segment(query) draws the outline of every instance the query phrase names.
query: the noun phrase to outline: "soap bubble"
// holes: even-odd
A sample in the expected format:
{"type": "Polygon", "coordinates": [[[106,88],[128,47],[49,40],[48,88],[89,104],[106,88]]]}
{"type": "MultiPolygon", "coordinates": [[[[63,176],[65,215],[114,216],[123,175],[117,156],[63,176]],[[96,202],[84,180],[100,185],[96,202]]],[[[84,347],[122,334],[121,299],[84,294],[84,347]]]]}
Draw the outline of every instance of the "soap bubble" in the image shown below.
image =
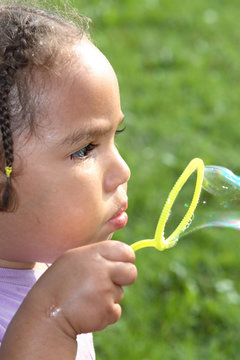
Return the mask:
{"type": "Polygon", "coordinates": [[[240,177],[236,175],[228,169],[220,166],[213,165],[209,165],[204,167],[204,176],[200,199],[196,209],[194,218],[190,227],[179,236],[182,237],[194,231],[207,227],[226,227],[238,230],[240,230],[240,177]]]}

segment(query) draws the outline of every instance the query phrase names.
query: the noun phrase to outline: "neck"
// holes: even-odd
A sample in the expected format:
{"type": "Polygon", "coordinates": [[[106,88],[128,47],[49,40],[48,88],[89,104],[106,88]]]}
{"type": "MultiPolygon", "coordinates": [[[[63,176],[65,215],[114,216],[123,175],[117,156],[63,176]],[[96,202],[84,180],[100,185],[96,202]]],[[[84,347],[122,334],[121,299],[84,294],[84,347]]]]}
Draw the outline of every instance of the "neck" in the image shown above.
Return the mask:
{"type": "Polygon", "coordinates": [[[0,267],[4,268],[19,269],[30,269],[45,270],[48,268],[46,264],[42,263],[30,262],[20,262],[10,261],[2,259],[0,259],[0,267]]]}

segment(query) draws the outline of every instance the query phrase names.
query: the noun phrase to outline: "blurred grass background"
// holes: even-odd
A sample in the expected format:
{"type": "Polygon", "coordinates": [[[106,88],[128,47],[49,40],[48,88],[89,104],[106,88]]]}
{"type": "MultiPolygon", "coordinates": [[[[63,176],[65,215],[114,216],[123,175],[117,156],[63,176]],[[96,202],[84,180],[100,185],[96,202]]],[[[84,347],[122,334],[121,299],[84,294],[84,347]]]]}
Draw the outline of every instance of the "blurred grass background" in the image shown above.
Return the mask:
{"type": "MultiPolygon", "coordinates": [[[[127,228],[115,234],[115,238],[130,244],[137,240],[152,237],[162,207],[169,191],[184,168],[193,157],[201,157],[205,163],[225,166],[240,175],[239,151],[240,147],[240,53],[240,5],[238,0],[182,0],[75,0],[72,4],[93,20],[92,31],[93,40],[111,62],[119,78],[122,106],[126,119],[127,131],[117,138],[120,151],[132,169],[132,176],[129,185],[129,222],[127,228]]],[[[239,359],[240,309],[240,268],[239,264],[240,234],[235,230],[211,228],[199,231],[180,240],[177,246],[162,253],[150,248],[137,252],[136,262],[139,273],[137,282],[125,291],[126,295],[122,303],[123,315],[118,323],[95,335],[97,360],[139,359],[144,360],[164,359],[168,360],[207,359],[215,360],[228,359],[239,359]]]]}

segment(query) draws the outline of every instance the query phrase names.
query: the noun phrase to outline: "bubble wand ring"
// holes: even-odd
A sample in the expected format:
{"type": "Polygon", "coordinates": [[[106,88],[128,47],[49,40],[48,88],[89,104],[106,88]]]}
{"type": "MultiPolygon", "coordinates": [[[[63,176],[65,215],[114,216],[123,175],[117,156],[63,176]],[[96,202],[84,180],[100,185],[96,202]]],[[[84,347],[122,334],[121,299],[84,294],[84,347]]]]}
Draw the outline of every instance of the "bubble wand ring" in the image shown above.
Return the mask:
{"type": "Polygon", "coordinates": [[[198,158],[195,158],[189,163],[175,184],[170,192],[166,202],[161,213],[155,232],[154,239],[147,239],[138,241],[131,245],[134,251],[138,250],[145,247],[154,247],[160,251],[167,249],[174,246],[177,243],[180,233],[184,231],[192,217],[198,203],[201,191],[204,174],[204,164],[202,160],[198,158]],[[195,170],[197,170],[197,175],[196,184],[194,192],[191,203],[185,215],[177,227],[167,239],[164,238],[164,231],[170,212],[175,200],[185,183],[195,170]]]}

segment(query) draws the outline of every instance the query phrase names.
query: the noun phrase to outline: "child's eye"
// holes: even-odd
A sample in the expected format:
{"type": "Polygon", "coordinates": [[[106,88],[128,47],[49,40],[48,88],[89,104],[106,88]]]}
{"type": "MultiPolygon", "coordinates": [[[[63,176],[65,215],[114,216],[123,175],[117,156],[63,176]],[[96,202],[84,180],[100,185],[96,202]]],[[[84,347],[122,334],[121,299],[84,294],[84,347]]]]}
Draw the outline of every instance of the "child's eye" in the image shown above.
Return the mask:
{"type": "Polygon", "coordinates": [[[91,144],[89,144],[82,148],[70,155],[70,158],[73,159],[82,159],[87,157],[91,151],[95,149],[98,146],[95,144],[89,143],[91,144]]]}

